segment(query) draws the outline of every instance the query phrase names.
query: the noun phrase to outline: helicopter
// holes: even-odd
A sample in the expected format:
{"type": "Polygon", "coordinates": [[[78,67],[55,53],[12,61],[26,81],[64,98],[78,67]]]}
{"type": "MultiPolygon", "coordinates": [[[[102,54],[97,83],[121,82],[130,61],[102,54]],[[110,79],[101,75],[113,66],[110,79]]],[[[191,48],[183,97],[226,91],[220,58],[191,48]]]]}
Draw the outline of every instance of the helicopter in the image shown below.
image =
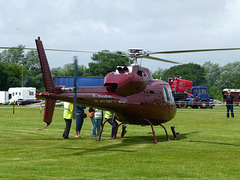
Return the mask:
{"type": "MultiPolygon", "coordinates": [[[[134,62],[132,65],[117,66],[116,71],[107,74],[104,79],[104,86],[92,87],[73,87],[55,86],[53,80],[42,42],[39,38],[35,40],[41,66],[46,92],[37,93],[37,98],[41,99],[45,99],[45,106],[43,120],[48,124],[41,129],[43,129],[51,124],[56,100],[71,102],[75,100],[74,104],[79,104],[90,107],[95,107],[104,110],[108,110],[115,113],[115,119],[121,122],[118,127],[123,124],[146,125],[150,125],[151,127],[154,138],[154,143],[157,143],[155,132],[153,126],[159,125],[164,128],[168,141],[169,137],[166,128],[161,124],[165,123],[174,118],[176,111],[176,105],[169,84],[163,81],[153,79],[149,69],[137,65],[137,58],[149,58],[154,59],[148,54],[143,54],[141,48],[130,48],[127,56],[133,58],[134,62]]],[[[177,62],[160,59],[157,59],[172,63],[177,63],[177,62]]],[[[176,139],[178,134],[173,130],[175,139],[176,139]]],[[[101,131],[98,141],[101,138],[102,130],[101,131]]],[[[101,127],[103,128],[106,120],[101,127]]],[[[119,53],[117,54],[121,55],[123,54],[119,53]]],[[[116,137],[116,131],[114,137],[116,137]]]]}
{"type": "MultiPolygon", "coordinates": [[[[66,50],[52,49],[44,49],[42,42],[39,37],[35,40],[41,66],[46,92],[37,93],[37,98],[41,99],[45,99],[45,104],[43,120],[46,124],[42,129],[44,129],[52,123],[53,115],[56,101],[58,100],[70,102],[73,102],[75,107],[77,103],[83,105],[90,107],[95,107],[104,110],[114,111],[116,120],[121,122],[117,127],[114,137],[115,138],[119,126],[123,124],[143,125],[141,126],[150,125],[154,139],[154,143],[158,143],[155,135],[154,126],[160,126],[164,129],[167,139],[170,140],[166,129],[163,124],[173,119],[176,114],[176,106],[173,98],[171,89],[168,83],[161,80],[153,80],[150,70],[137,64],[137,59],[142,58],[157,60],[169,63],[180,64],[177,62],[150,56],[156,54],[188,53],[191,52],[217,51],[240,50],[240,48],[209,49],[189,50],[166,51],[152,52],[143,52],[143,49],[137,48],[129,48],[127,53],[123,53],[119,51],[113,53],[120,56],[127,56],[135,61],[132,65],[117,66],[116,71],[107,74],[104,79],[104,86],[100,87],[76,87],[77,72],[76,59],[75,60],[75,70],[74,87],[55,86],[45,52],[45,50],[52,51],[83,52],[91,52],[89,51],[66,50]]],[[[173,125],[171,128],[175,141],[180,133],[175,132],[175,127],[173,125]]],[[[100,135],[97,141],[100,141],[104,126],[108,119],[102,124],[100,135]]],[[[0,49],[11,49],[8,47],[0,47],[0,49]]],[[[36,48],[23,48],[31,50],[36,48]]],[[[120,138],[124,136],[123,132],[120,138]]]]}
{"type": "MultiPolygon", "coordinates": [[[[137,48],[129,48],[127,53],[123,53],[119,51],[113,53],[120,56],[127,56],[135,61],[132,65],[117,66],[116,71],[107,74],[104,79],[104,86],[92,87],[76,87],[77,71],[77,62],[75,58],[75,70],[74,87],[55,86],[53,80],[48,62],[42,42],[39,37],[35,40],[41,66],[46,92],[42,92],[37,95],[38,98],[45,99],[45,106],[43,120],[46,124],[42,129],[51,124],[56,100],[71,102],[73,102],[75,107],[77,103],[83,105],[90,107],[93,107],[114,112],[115,114],[114,118],[121,122],[116,129],[113,138],[116,138],[116,134],[119,126],[124,124],[143,125],[141,126],[150,125],[154,139],[154,143],[158,144],[153,126],[161,126],[164,130],[168,142],[170,139],[168,133],[163,124],[173,119],[176,114],[176,106],[170,86],[167,82],[160,80],[154,80],[148,68],[137,65],[137,59],[142,58],[157,60],[169,63],[180,64],[179,62],[172,61],[151,56],[149,55],[156,54],[187,53],[190,52],[218,51],[240,50],[240,48],[209,49],[189,50],[168,51],[152,52],[143,52],[143,49],[137,48]]],[[[171,128],[175,141],[180,133],[175,131],[175,126],[172,126],[171,128]]],[[[101,141],[101,136],[105,123],[110,119],[107,119],[102,125],[101,131],[97,141],[101,141]]],[[[123,131],[120,138],[124,137],[123,131]]],[[[47,49],[53,51],[55,49],[47,49]]],[[[77,52],[74,49],[73,52],[77,52]]]]}

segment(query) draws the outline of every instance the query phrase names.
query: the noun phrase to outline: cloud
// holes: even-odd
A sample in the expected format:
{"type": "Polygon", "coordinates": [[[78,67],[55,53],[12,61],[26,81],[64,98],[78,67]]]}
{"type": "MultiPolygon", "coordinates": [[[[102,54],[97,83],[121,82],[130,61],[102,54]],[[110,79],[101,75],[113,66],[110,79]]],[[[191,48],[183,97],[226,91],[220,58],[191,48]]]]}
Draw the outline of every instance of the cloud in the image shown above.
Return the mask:
{"type": "MultiPolygon", "coordinates": [[[[238,47],[240,40],[238,34],[240,26],[240,2],[237,0],[183,0],[179,1],[175,0],[162,1],[150,0],[123,0],[119,1],[103,0],[80,0],[51,0],[47,1],[35,0],[34,3],[30,0],[2,0],[0,3],[1,9],[0,14],[1,18],[0,23],[0,46],[16,46],[22,44],[28,47],[35,47],[34,40],[40,35],[45,47],[50,48],[72,49],[98,51],[105,49],[113,50],[126,50],[130,47],[138,47],[152,51],[187,49],[215,48],[228,47],[238,47]]],[[[160,56],[167,59],[184,62],[182,63],[195,62],[201,64],[208,60],[219,63],[223,65],[234,60],[238,60],[238,53],[218,53],[202,53],[160,56]]],[[[78,55],[86,67],[91,58],[91,54],[66,54],[52,53],[48,52],[51,66],[56,67],[63,64],[72,62],[72,55],[78,55]]],[[[143,60],[143,65],[145,65],[154,71],[159,67],[168,68],[173,65],[154,61],[147,61],[143,60]]]]}

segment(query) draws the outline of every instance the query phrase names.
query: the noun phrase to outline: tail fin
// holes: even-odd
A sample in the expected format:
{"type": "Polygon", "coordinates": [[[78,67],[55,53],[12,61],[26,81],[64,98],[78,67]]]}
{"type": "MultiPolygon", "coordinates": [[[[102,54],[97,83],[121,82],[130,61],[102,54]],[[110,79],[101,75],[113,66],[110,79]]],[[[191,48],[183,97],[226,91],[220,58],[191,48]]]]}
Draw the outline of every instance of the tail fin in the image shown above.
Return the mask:
{"type": "Polygon", "coordinates": [[[47,92],[54,92],[54,87],[55,87],[53,79],[51,73],[49,65],[47,59],[42,42],[40,39],[40,37],[37,37],[39,38],[35,40],[37,48],[40,61],[43,77],[46,91],[47,92]]]}
{"type": "MultiPolygon", "coordinates": [[[[51,73],[49,65],[47,59],[42,42],[40,39],[40,37],[37,37],[39,38],[35,40],[37,48],[40,61],[43,76],[46,92],[54,92],[55,86],[51,73]]],[[[47,98],[45,100],[45,105],[44,112],[43,121],[47,123],[47,125],[41,129],[47,128],[46,127],[51,124],[54,111],[56,100],[47,98]]]]}
{"type": "Polygon", "coordinates": [[[43,121],[47,123],[47,125],[51,124],[54,111],[56,100],[46,98],[45,100],[45,104],[44,115],[43,121]]]}

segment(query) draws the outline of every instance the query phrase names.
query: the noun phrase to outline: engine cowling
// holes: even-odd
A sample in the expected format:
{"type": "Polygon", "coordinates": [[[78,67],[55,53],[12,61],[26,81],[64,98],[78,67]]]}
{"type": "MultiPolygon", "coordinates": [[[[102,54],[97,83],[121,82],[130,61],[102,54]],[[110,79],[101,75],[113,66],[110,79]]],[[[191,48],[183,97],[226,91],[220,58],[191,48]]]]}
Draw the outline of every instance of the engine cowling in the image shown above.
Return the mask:
{"type": "Polygon", "coordinates": [[[112,72],[107,74],[104,81],[104,86],[112,86],[115,92],[119,95],[123,96],[127,96],[138,93],[139,92],[143,90],[146,85],[148,80],[152,79],[151,74],[150,74],[148,69],[137,66],[118,66],[116,72],[112,72]]]}

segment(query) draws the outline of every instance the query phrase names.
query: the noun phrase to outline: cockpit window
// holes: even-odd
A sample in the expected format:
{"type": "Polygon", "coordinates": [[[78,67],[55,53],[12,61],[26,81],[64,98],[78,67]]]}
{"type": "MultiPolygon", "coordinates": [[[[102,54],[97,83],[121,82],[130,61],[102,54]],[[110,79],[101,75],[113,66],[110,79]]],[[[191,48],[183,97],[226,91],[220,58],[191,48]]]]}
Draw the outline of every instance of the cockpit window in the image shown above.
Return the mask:
{"type": "Polygon", "coordinates": [[[163,93],[164,101],[167,102],[168,102],[167,94],[166,93],[165,88],[163,88],[163,93]]]}
{"type": "Polygon", "coordinates": [[[170,104],[174,104],[175,103],[174,98],[172,94],[172,92],[170,86],[166,87],[163,87],[163,93],[164,101],[170,103],[170,104]]]}
{"type": "Polygon", "coordinates": [[[166,90],[168,94],[169,101],[172,105],[173,104],[175,103],[174,99],[171,88],[170,87],[169,85],[167,88],[166,86],[166,90]]]}

